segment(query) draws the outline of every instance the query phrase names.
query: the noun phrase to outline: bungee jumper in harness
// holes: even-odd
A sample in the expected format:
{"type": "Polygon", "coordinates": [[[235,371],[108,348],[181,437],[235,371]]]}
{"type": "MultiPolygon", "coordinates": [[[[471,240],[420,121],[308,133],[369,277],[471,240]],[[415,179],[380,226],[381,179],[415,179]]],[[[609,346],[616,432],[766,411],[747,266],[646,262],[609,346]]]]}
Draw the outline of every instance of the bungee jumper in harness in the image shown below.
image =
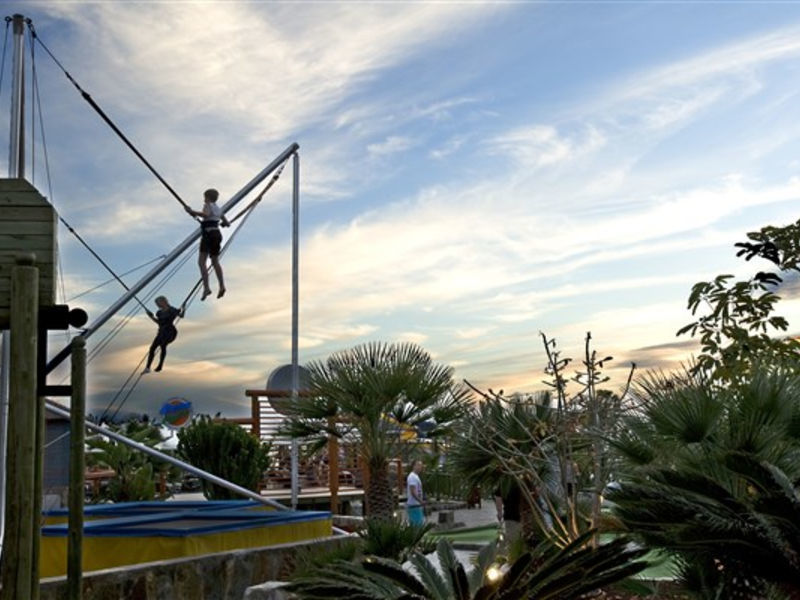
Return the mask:
{"type": "Polygon", "coordinates": [[[156,373],[162,370],[167,350],[167,345],[175,340],[178,332],[174,324],[175,319],[179,317],[183,318],[185,311],[184,305],[179,309],[171,306],[165,296],[159,296],[154,300],[159,309],[155,314],[148,310],[147,314],[149,318],[158,324],[158,331],[150,347],[146,365],[143,373],[148,373],[150,372],[156,349],[161,348],[159,364],[155,369],[156,373]]]}
{"type": "Polygon", "coordinates": [[[222,268],[218,258],[220,253],[222,237],[220,230],[220,225],[226,228],[230,224],[222,212],[221,208],[216,204],[219,194],[216,189],[209,189],[204,192],[204,203],[202,211],[194,211],[189,206],[184,208],[189,215],[202,218],[201,226],[202,232],[198,262],[203,285],[202,301],[213,292],[209,286],[207,260],[209,256],[219,284],[218,298],[223,297],[226,291],[224,283],[222,268]]]}

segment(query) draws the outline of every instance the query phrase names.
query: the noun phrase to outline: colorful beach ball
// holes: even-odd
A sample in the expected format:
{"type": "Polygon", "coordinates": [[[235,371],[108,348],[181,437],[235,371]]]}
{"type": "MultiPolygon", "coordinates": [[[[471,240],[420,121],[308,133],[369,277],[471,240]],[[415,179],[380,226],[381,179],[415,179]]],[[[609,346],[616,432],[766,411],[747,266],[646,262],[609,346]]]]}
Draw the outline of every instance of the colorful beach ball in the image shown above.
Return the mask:
{"type": "Polygon", "coordinates": [[[175,397],[166,401],[162,406],[159,412],[162,417],[164,425],[173,429],[178,429],[188,424],[191,419],[192,413],[192,406],[191,402],[183,398],[175,397]]]}

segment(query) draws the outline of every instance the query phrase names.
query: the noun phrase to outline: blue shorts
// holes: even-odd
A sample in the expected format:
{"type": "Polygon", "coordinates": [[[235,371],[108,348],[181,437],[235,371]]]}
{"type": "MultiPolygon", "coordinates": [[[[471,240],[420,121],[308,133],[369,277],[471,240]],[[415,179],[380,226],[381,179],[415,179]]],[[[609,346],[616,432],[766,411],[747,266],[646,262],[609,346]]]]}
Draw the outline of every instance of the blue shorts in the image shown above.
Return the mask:
{"type": "Polygon", "coordinates": [[[414,505],[412,506],[407,506],[408,520],[410,524],[420,526],[425,523],[425,519],[423,507],[420,505],[414,505]]]}

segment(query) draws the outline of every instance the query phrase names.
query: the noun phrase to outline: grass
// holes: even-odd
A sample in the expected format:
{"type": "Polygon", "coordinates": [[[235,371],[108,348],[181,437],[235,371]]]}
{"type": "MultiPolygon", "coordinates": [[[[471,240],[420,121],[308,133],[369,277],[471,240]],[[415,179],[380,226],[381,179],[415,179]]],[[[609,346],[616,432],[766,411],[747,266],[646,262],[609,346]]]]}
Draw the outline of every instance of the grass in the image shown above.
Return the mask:
{"type": "MultiPolygon", "coordinates": [[[[453,543],[489,543],[497,539],[498,527],[494,524],[490,525],[468,528],[460,528],[449,531],[429,533],[430,537],[437,540],[443,538],[449,540],[453,543]]],[[[635,577],[646,580],[669,580],[674,579],[675,567],[669,557],[657,551],[651,551],[644,558],[653,564],[635,577]]],[[[610,535],[602,535],[601,540],[608,541],[614,537],[610,535]]]]}

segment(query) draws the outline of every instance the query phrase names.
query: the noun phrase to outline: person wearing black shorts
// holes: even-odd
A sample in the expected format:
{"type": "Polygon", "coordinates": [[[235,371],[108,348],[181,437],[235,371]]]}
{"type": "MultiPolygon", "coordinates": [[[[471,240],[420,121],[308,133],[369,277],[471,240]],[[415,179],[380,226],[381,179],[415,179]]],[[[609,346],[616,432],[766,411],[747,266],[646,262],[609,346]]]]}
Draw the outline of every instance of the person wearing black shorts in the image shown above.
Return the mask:
{"type": "Polygon", "coordinates": [[[178,332],[174,324],[175,318],[184,316],[185,310],[184,306],[179,309],[171,306],[166,297],[160,296],[155,299],[155,303],[159,308],[155,315],[149,310],[147,312],[148,317],[158,324],[158,331],[150,347],[146,367],[143,373],[149,373],[153,362],[156,349],[161,349],[159,364],[155,369],[156,373],[162,370],[167,350],[167,345],[175,340],[178,332]]]}
{"type": "Polygon", "coordinates": [[[204,192],[204,205],[202,211],[195,211],[188,207],[184,208],[190,215],[202,218],[201,226],[202,232],[198,261],[203,285],[202,301],[212,293],[209,283],[207,262],[210,257],[219,285],[218,298],[223,297],[226,291],[224,283],[222,268],[218,258],[220,253],[222,237],[220,230],[220,225],[225,227],[229,226],[229,222],[222,213],[221,208],[216,204],[219,194],[216,189],[209,189],[204,192]]]}

